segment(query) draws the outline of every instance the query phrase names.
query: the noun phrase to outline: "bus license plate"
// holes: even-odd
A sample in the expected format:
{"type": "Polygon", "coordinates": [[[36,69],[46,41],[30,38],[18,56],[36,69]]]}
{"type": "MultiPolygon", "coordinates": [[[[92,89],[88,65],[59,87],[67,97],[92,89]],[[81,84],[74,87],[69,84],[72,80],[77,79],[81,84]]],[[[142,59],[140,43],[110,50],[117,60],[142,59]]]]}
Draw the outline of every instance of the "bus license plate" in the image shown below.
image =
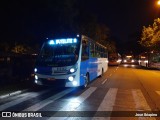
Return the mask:
{"type": "Polygon", "coordinates": [[[65,71],[67,69],[64,67],[57,67],[57,71],[65,71]]]}
{"type": "Polygon", "coordinates": [[[56,80],[54,79],[56,78],[47,78],[47,80],[52,81],[56,80]]]}

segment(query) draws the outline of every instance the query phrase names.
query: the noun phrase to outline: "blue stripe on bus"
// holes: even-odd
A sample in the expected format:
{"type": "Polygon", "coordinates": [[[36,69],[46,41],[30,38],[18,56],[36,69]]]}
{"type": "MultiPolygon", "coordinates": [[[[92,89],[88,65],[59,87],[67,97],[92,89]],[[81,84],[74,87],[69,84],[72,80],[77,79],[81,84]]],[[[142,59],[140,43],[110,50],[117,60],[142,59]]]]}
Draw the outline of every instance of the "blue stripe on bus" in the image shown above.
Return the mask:
{"type": "Polygon", "coordinates": [[[97,61],[98,63],[98,58],[90,58],[89,60],[83,61],[81,62],[80,67],[80,76],[81,74],[80,79],[80,85],[84,85],[85,77],[84,76],[88,73],[89,73],[90,81],[91,81],[97,77],[98,75],[98,65],[97,61]]]}

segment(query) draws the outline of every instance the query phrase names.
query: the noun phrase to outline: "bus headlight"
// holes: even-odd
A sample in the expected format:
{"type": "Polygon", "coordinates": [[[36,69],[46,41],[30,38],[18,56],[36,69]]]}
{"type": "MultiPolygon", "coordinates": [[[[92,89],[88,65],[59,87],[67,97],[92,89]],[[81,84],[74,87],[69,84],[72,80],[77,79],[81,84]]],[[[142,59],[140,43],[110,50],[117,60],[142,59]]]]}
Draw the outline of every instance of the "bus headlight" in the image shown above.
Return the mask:
{"type": "Polygon", "coordinates": [[[122,60],[117,60],[118,63],[122,62],[120,61],[122,60]]]}
{"type": "Polygon", "coordinates": [[[36,85],[38,82],[38,80],[35,80],[36,85]]]}
{"type": "Polygon", "coordinates": [[[37,68],[36,69],[35,67],[34,72],[37,72],[37,68]]]}
{"type": "Polygon", "coordinates": [[[73,81],[72,84],[75,86],[77,86],[77,81],[73,81]]]}
{"type": "Polygon", "coordinates": [[[135,62],[135,60],[131,60],[131,62],[135,62]]]}
{"type": "Polygon", "coordinates": [[[73,66],[68,70],[69,73],[73,73],[76,72],[77,68],[77,64],[73,66]]]}
{"type": "Polygon", "coordinates": [[[73,76],[69,76],[68,79],[69,81],[73,81],[74,79],[74,77],[73,76]]]}
{"type": "Polygon", "coordinates": [[[148,63],[148,60],[143,61],[146,63],[148,63]]]}
{"type": "Polygon", "coordinates": [[[72,73],[76,72],[75,71],[75,68],[71,68],[69,71],[72,73]]]}
{"type": "Polygon", "coordinates": [[[35,80],[38,80],[38,76],[36,74],[35,76],[35,80]]]}

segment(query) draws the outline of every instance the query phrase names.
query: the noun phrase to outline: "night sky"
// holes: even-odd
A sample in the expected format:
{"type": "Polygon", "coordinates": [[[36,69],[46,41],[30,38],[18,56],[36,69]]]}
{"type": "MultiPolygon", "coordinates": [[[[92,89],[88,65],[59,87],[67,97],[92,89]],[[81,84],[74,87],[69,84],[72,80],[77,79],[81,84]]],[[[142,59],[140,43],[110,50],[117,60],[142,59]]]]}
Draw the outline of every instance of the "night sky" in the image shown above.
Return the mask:
{"type": "MultiPolygon", "coordinates": [[[[119,47],[122,45],[127,46],[127,41],[130,41],[130,36],[136,33],[141,32],[143,26],[147,26],[153,23],[154,18],[158,18],[158,13],[160,9],[155,4],[157,0],[76,0],[81,3],[81,7],[84,11],[88,11],[96,16],[99,23],[105,24],[111,31],[112,36],[114,36],[116,42],[119,47]]],[[[0,4],[0,13],[1,17],[0,22],[0,31],[1,35],[0,37],[0,41],[9,40],[23,40],[24,37],[31,36],[34,38],[40,39],[42,37],[46,37],[51,34],[53,30],[55,31],[54,27],[56,24],[54,21],[56,16],[53,16],[52,6],[47,3],[46,0],[10,0],[3,0],[0,4]]],[[[75,6],[79,8],[79,5],[75,6]]]]}

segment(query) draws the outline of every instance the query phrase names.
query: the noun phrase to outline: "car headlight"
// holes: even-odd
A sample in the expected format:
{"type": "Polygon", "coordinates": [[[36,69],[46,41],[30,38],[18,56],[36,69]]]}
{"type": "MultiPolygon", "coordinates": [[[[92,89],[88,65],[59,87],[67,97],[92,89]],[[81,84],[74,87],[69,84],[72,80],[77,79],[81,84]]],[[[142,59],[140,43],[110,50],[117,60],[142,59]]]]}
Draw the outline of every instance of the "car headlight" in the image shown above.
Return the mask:
{"type": "Polygon", "coordinates": [[[130,61],[133,62],[135,62],[135,60],[130,61]]]}
{"type": "Polygon", "coordinates": [[[124,62],[127,62],[127,60],[124,60],[124,62]]]}

